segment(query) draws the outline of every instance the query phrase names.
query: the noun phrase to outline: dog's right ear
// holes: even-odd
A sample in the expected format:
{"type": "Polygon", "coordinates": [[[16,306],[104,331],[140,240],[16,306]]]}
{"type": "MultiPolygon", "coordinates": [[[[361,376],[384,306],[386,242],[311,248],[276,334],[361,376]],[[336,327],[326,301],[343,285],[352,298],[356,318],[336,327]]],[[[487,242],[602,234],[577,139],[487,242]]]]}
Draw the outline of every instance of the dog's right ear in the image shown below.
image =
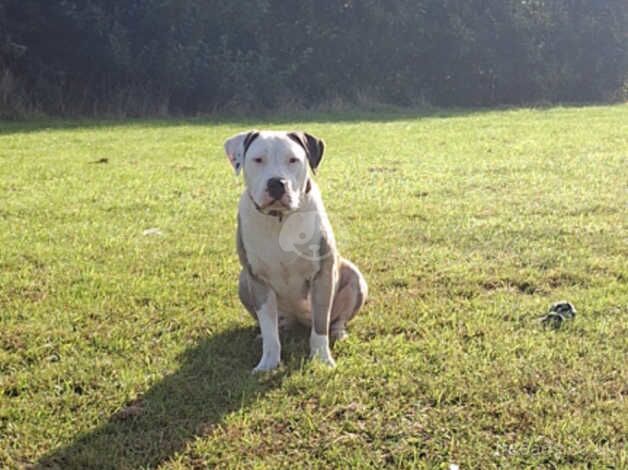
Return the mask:
{"type": "Polygon", "coordinates": [[[225,152],[230,162],[234,169],[236,175],[239,175],[240,171],[244,165],[244,160],[246,152],[254,140],[259,136],[259,132],[253,129],[252,131],[244,132],[237,134],[226,140],[224,146],[225,152]]]}

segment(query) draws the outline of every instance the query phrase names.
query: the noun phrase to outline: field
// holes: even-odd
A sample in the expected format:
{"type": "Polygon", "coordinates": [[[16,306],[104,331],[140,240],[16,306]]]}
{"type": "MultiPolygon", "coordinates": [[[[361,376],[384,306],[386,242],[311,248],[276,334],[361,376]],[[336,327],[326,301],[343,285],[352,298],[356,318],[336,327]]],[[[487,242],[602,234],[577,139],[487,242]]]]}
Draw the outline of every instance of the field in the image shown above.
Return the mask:
{"type": "Polygon", "coordinates": [[[433,467],[488,468],[627,467],[628,314],[628,105],[540,109],[316,114],[257,119],[0,122],[0,468],[268,468],[433,467]],[[251,375],[262,350],[255,325],[237,299],[238,262],[234,242],[236,200],[244,185],[232,173],[221,147],[231,134],[250,128],[303,129],[327,140],[327,151],[317,175],[341,253],[359,266],[370,284],[370,300],[349,327],[350,338],[332,347],[338,368],[331,370],[308,360],[308,331],[299,328],[283,339],[283,364],[276,372],[251,375]],[[555,330],[538,322],[553,302],[565,299],[574,303],[578,315],[555,330]]]}

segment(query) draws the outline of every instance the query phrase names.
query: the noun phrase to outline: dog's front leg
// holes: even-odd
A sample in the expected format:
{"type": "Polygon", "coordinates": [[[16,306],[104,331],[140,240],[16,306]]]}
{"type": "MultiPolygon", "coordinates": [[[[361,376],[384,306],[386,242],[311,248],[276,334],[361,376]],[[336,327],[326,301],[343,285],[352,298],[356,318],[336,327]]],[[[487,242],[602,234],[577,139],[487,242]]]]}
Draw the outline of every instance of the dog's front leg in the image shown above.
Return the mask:
{"type": "Polygon", "coordinates": [[[258,365],[254,368],[253,372],[259,372],[271,370],[277,367],[280,363],[281,347],[278,329],[278,314],[276,296],[275,292],[268,287],[266,300],[256,312],[262,336],[263,350],[262,357],[258,365]]]}
{"type": "Polygon", "coordinates": [[[332,252],[330,252],[325,239],[321,240],[321,250],[320,268],[312,282],[311,298],[312,302],[312,327],[310,341],[310,354],[312,358],[317,358],[332,367],[336,365],[331,353],[329,346],[329,336],[330,314],[333,301],[334,286],[336,285],[337,279],[336,259],[332,252]]]}

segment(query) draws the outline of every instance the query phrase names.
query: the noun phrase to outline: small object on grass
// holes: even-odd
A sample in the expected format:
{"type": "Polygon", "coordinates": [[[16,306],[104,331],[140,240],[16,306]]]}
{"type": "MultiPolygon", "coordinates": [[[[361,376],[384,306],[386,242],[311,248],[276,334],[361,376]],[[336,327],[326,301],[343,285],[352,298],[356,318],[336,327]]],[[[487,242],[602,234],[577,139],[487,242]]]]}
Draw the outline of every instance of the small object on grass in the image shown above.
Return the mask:
{"type": "Polygon", "coordinates": [[[540,319],[541,323],[545,326],[550,326],[553,328],[558,329],[566,319],[567,320],[574,319],[576,314],[576,310],[572,303],[564,300],[552,304],[549,310],[549,313],[540,319]]]}
{"type": "Polygon", "coordinates": [[[159,236],[163,235],[163,232],[158,228],[151,228],[144,230],[143,233],[144,236],[159,236]]]}
{"type": "Polygon", "coordinates": [[[143,399],[139,398],[130,402],[124,407],[119,410],[113,415],[113,419],[117,421],[123,421],[140,416],[144,410],[144,404],[143,399]]]}
{"type": "Polygon", "coordinates": [[[109,162],[109,159],[107,158],[100,158],[100,159],[93,161],[89,162],[92,164],[105,164],[109,162]]]}

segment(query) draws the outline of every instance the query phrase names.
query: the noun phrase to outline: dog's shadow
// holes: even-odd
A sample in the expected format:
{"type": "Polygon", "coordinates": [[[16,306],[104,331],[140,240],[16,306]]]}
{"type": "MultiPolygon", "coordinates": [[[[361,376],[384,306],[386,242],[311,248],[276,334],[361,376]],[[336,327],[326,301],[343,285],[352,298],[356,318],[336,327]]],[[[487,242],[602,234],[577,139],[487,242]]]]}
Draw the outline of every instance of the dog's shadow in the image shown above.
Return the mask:
{"type": "Polygon", "coordinates": [[[179,369],[161,380],[144,393],[138,400],[122,405],[121,409],[110,416],[107,422],[87,433],[77,436],[71,444],[53,451],[42,457],[33,467],[40,469],[63,469],[108,468],[116,469],[153,468],[184,449],[186,445],[197,436],[210,433],[219,424],[226,414],[247,406],[271,389],[280,386],[283,380],[301,364],[306,353],[304,331],[295,331],[285,345],[283,356],[287,361],[278,372],[254,375],[250,372],[261,352],[261,341],[256,339],[258,328],[251,327],[234,329],[205,338],[182,354],[179,369]]]}

